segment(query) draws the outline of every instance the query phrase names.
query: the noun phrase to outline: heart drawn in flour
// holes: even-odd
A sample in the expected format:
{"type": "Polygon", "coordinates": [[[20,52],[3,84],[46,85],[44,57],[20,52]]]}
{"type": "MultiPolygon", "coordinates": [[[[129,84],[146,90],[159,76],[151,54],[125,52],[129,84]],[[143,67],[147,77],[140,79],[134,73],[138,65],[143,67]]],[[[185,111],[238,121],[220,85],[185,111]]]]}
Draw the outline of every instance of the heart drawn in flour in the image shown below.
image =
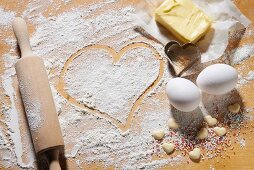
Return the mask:
{"type": "Polygon", "coordinates": [[[176,76],[179,77],[186,71],[192,67],[196,62],[200,60],[201,56],[200,52],[198,48],[195,44],[189,43],[182,45],[176,41],[169,41],[164,48],[165,54],[168,56],[170,67],[171,72],[176,76]]]}
{"type": "Polygon", "coordinates": [[[129,44],[117,52],[111,47],[104,45],[93,45],[87,46],[75,53],[67,60],[62,70],[58,86],[58,90],[62,96],[66,98],[71,103],[98,116],[108,120],[123,131],[128,130],[132,121],[134,113],[142,102],[145,97],[159,82],[162,77],[164,69],[164,62],[156,50],[150,45],[146,43],[139,42],[135,43],[129,44]]]}

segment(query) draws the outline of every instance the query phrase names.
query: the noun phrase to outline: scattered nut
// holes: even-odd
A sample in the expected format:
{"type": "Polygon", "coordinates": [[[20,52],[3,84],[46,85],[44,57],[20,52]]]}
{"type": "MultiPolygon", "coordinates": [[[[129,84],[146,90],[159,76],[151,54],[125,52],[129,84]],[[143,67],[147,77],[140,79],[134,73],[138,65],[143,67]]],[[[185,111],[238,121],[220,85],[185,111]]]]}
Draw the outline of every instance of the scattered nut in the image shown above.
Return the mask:
{"type": "Polygon", "coordinates": [[[225,135],[226,133],[226,128],[222,127],[216,127],[215,126],[214,131],[216,134],[216,135],[221,136],[225,135]]]}
{"type": "Polygon", "coordinates": [[[162,146],[163,150],[168,154],[172,153],[174,151],[175,145],[171,143],[164,143],[162,146]]]}
{"type": "Polygon", "coordinates": [[[204,118],[208,124],[209,126],[213,126],[217,123],[217,119],[210,116],[211,115],[206,115],[208,116],[204,116],[206,117],[204,118]]]}
{"type": "Polygon", "coordinates": [[[201,128],[197,135],[197,138],[200,139],[204,139],[208,137],[208,129],[206,128],[201,128]]]}
{"type": "Polygon", "coordinates": [[[168,127],[172,129],[178,129],[179,127],[179,126],[175,121],[175,119],[171,118],[169,118],[168,123],[168,127]]]}
{"type": "Polygon", "coordinates": [[[228,106],[228,110],[233,113],[238,113],[240,110],[240,105],[237,103],[233,104],[228,106]]]}
{"type": "Polygon", "coordinates": [[[155,138],[153,139],[159,140],[163,139],[163,138],[165,134],[163,130],[156,130],[158,131],[154,131],[152,134],[152,136],[155,138]]]}
{"type": "Polygon", "coordinates": [[[195,160],[199,160],[200,159],[201,153],[199,152],[201,152],[199,148],[194,148],[193,150],[189,152],[189,155],[190,159],[195,160]]]}

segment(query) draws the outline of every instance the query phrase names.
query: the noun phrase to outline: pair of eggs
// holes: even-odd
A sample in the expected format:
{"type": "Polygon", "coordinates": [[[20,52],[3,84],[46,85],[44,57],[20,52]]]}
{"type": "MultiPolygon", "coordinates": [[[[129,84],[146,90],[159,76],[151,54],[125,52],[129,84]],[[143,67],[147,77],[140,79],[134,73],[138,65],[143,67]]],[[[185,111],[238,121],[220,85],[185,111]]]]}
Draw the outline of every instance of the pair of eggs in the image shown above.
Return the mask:
{"type": "Polygon", "coordinates": [[[238,74],[236,70],[232,67],[228,65],[224,64],[215,64],[205,68],[198,76],[196,82],[197,86],[191,81],[184,78],[174,78],[168,81],[166,88],[166,92],[168,96],[170,103],[177,109],[184,112],[188,112],[192,111],[198,107],[200,103],[201,99],[201,90],[206,93],[214,95],[221,95],[229,92],[236,86],[238,78],[238,74]]]}

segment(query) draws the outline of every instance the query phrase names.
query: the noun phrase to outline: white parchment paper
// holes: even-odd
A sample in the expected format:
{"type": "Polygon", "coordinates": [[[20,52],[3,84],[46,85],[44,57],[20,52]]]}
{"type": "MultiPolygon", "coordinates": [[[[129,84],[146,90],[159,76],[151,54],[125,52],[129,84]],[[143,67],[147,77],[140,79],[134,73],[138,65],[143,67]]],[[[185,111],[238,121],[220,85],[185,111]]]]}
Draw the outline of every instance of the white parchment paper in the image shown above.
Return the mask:
{"type": "MultiPolygon", "coordinates": [[[[217,59],[222,56],[228,44],[228,32],[233,29],[234,31],[246,28],[251,22],[248,18],[244,16],[236,6],[229,0],[191,0],[213,20],[212,27],[204,37],[199,41],[195,44],[200,48],[201,54],[201,62],[203,63],[217,59]]],[[[132,16],[136,23],[149,34],[159,41],[165,46],[170,40],[177,40],[171,36],[167,30],[158,24],[156,22],[153,16],[153,11],[161,4],[162,0],[144,0],[139,4],[137,8],[137,12],[132,16]]]]}

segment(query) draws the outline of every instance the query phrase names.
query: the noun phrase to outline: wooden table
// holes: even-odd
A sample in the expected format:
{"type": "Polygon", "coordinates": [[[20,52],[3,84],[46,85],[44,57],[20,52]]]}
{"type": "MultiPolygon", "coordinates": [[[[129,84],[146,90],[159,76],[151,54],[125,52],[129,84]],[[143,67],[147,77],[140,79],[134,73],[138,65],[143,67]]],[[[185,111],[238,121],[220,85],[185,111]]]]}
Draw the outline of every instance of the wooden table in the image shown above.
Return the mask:
{"type": "MultiPolygon", "coordinates": [[[[254,169],[254,140],[250,138],[254,138],[253,134],[249,133],[248,128],[242,129],[242,133],[250,134],[246,139],[246,147],[241,148],[237,144],[233,150],[228,150],[226,151],[230,158],[221,159],[220,157],[198,163],[181,164],[174,167],[176,169],[207,169],[212,168],[219,169],[241,170],[254,169]]],[[[17,0],[0,0],[0,6],[6,10],[15,11],[17,15],[21,14],[25,9],[29,2],[28,0],[25,0],[21,2],[17,0]]],[[[244,101],[244,105],[249,108],[254,108],[254,81],[239,89],[239,92],[242,97],[244,101]]],[[[92,0],[86,1],[74,0],[66,5],[62,5],[59,9],[55,10],[50,7],[42,9],[45,16],[47,16],[49,9],[53,15],[56,15],[69,10],[74,7],[77,7],[81,5],[85,5],[93,1],[92,0]]],[[[235,0],[234,2],[240,9],[244,14],[254,22],[254,0],[235,0]]],[[[0,38],[0,55],[6,54],[10,48],[4,41],[8,36],[13,36],[12,29],[6,29],[1,31],[0,38]]],[[[254,54],[250,58],[239,64],[235,66],[237,69],[241,69],[241,74],[247,74],[250,70],[254,70],[254,54]]],[[[254,33],[253,35],[243,38],[238,45],[238,47],[246,44],[250,44],[254,43],[254,33]]],[[[25,133],[21,138],[25,141],[32,142],[24,138],[29,138],[29,134],[24,124],[27,123],[23,120],[21,124],[20,130],[25,133]]],[[[94,164],[84,165],[84,169],[103,169],[103,165],[100,163],[96,163],[94,164]]],[[[4,64],[5,64],[2,57],[0,59],[0,74],[2,75],[5,69],[4,64]]],[[[0,95],[0,100],[10,102],[8,96],[0,95]]],[[[137,0],[126,1],[128,0],[123,0],[122,4],[129,4],[127,3],[135,4],[137,0]]],[[[29,24],[29,30],[31,34],[35,30],[34,26],[29,24]]],[[[47,1],[40,0],[37,5],[43,5],[47,4],[47,1]]],[[[5,124],[0,122],[0,126],[3,130],[7,130],[5,124]]],[[[21,103],[17,103],[18,109],[22,110],[21,103]]],[[[160,169],[171,169],[172,167],[170,165],[160,169]]],[[[4,114],[0,114],[0,120],[4,120],[4,114]]],[[[250,30],[254,30],[254,24],[248,29],[250,30]]],[[[61,3],[61,0],[53,0],[57,3],[61,3]]],[[[20,169],[16,166],[8,169],[20,169]]],[[[4,89],[0,88],[1,95],[2,94],[4,89]]],[[[108,167],[109,169],[113,169],[115,167],[108,167]]],[[[234,46],[232,41],[230,45],[234,46]]],[[[71,163],[69,169],[72,169],[71,163]]],[[[249,122],[248,124],[254,123],[254,122],[249,122]]],[[[33,149],[29,147],[25,149],[33,149]]],[[[2,105],[0,102],[0,108],[2,105]]],[[[1,149],[0,152],[1,155],[1,149]]],[[[0,167],[1,170],[1,164],[0,167]]]]}

